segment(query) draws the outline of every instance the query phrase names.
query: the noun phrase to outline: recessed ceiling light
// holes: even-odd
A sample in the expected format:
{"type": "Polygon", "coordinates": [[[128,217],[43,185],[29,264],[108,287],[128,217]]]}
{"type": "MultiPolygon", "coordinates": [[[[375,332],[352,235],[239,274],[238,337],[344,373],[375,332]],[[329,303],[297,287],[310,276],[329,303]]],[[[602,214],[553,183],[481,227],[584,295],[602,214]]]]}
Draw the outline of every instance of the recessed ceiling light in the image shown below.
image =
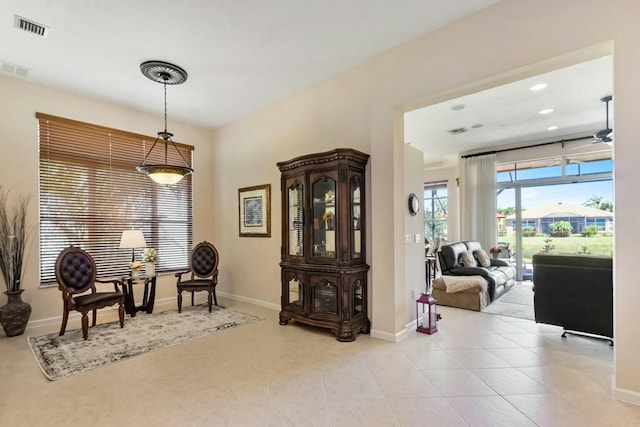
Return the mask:
{"type": "Polygon", "coordinates": [[[530,87],[531,92],[532,91],[538,91],[543,89],[547,87],[547,84],[545,83],[540,83],[530,87]]]}
{"type": "Polygon", "coordinates": [[[555,126],[550,126],[546,129],[550,131],[554,130],[557,130],[558,128],[558,126],[554,125],[555,126]]]}
{"type": "Polygon", "coordinates": [[[555,110],[553,109],[544,109],[540,111],[539,110],[539,114],[544,115],[552,113],[555,110]]]}
{"type": "Polygon", "coordinates": [[[477,129],[483,127],[483,124],[482,124],[478,123],[480,124],[475,124],[471,126],[473,129],[477,129]]]}
{"type": "Polygon", "coordinates": [[[456,111],[457,111],[461,110],[465,108],[465,104],[458,104],[451,107],[451,110],[456,111]]]}

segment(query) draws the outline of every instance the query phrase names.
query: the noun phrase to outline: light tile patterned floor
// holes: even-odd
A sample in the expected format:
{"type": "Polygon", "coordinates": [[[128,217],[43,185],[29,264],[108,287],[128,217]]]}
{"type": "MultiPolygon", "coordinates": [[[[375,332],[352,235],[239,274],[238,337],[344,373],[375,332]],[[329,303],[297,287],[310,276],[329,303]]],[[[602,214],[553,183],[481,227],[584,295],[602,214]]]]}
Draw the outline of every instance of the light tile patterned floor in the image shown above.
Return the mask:
{"type": "MultiPolygon", "coordinates": [[[[220,299],[223,305],[264,316],[265,320],[53,382],[44,378],[29,350],[26,337],[0,338],[0,426],[113,426],[117,425],[164,426],[515,426],[640,426],[640,408],[610,399],[613,351],[607,342],[576,336],[561,339],[560,328],[536,324],[530,321],[442,307],[438,333],[431,336],[412,332],[403,342],[392,344],[361,334],[354,343],[339,343],[325,330],[296,325],[279,326],[277,312],[244,303],[220,299]]],[[[38,335],[57,330],[56,326],[27,330],[27,334],[38,335]]],[[[71,322],[69,328],[80,327],[71,322]]]]}

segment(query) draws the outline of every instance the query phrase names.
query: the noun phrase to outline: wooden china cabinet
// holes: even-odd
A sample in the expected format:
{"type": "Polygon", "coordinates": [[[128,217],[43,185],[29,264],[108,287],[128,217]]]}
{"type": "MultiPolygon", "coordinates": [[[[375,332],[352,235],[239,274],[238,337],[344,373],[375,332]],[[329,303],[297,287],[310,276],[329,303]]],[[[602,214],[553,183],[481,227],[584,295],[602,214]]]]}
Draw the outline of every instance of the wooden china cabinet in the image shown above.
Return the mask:
{"type": "Polygon", "coordinates": [[[330,329],[336,336],[338,341],[353,341],[358,332],[369,333],[370,322],[367,316],[367,278],[366,249],[365,172],[369,155],[352,149],[342,149],[302,156],[277,164],[281,172],[282,214],[281,278],[282,286],[280,324],[285,326],[291,318],[297,322],[330,329]]]}

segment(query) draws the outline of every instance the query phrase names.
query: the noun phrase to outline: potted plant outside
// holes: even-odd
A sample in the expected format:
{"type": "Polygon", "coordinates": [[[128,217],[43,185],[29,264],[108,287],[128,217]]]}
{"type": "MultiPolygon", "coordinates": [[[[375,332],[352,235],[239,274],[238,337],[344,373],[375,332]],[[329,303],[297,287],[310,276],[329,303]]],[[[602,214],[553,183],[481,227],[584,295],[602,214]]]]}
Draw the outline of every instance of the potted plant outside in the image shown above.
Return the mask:
{"type": "Polygon", "coordinates": [[[0,323],[8,337],[20,335],[24,332],[31,313],[31,306],[27,303],[22,301],[21,295],[24,290],[20,286],[23,273],[23,264],[26,245],[29,233],[26,227],[26,220],[27,210],[31,196],[18,196],[13,204],[9,204],[9,191],[5,191],[0,185],[0,268],[6,286],[7,304],[0,308],[0,323]]]}

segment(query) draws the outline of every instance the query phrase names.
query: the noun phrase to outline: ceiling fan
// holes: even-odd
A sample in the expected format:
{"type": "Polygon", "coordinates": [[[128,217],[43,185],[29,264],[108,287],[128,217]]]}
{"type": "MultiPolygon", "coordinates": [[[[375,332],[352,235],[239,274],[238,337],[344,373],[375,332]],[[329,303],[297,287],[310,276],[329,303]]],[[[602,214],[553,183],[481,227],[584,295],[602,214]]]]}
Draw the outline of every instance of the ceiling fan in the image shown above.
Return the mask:
{"type": "Polygon", "coordinates": [[[596,142],[602,142],[606,143],[610,145],[613,141],[613,131],[609,125],[609,103],[612,99],[611,94],[602,98],[601,97],[601,101],[606,103],[606,128],[595,133],[593,136],[596,142]]]}
{"type": "Polygon", "coordinates": [[[594,141],[591,143],[586,145],[582,145],[569,150],[577,150],[588,146],[594,144],[603,143],[611,147],[613,143],[613,130],[609,124],[609,104],[612,100],[611,94],[599,99],[606,104],[606,128],[599,131],[593,134],[594,141]]]}

